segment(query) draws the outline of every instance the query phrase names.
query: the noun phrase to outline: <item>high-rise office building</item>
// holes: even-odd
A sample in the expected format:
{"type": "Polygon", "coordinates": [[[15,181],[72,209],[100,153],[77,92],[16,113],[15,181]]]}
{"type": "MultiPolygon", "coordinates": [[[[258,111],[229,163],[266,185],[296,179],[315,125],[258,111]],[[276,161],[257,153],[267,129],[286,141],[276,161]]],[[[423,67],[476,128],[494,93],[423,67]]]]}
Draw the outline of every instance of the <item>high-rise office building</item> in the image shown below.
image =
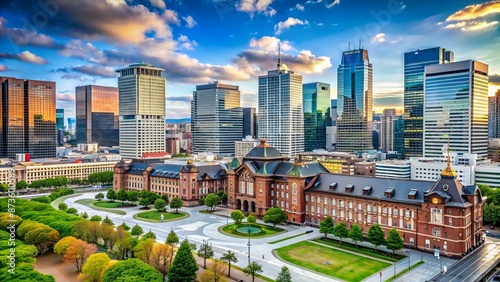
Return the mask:
{"type": "Polygon", "coordinates": [[[426,66],[425,70],[424,97],[424,130],[423,151],[425,157],[438,157],[442,156],[444,146],[446,146],[449,139],[450,150],[455,152],[476,154],[480,157],[487,157],[488,135],[488,65],[477,61],[469,60],[454,63],[426,66]]]}
{"type": "Polygon", "coordinates": [[[114,87],[90,85],[76,87],[76,140],[77,144],[85,144],[96,143],[102,146],[119,146],[119,129],[118,88],[114,87]]]}
{"type": "Polygon", "coordinates": [[[162,75],[163,70],[152,65],[140,63],[141,64],[133,64],[121,69],[116,70],[121,74],[118,79],[119,99],[119,139],[120,153],[125,159],[142,158],[144,153],[165,152],[165,92],[166,82],[162,75]]]}
{"type": "Polygon", "coordinates": [[[372,139],[373,95],[372,91],[373,83],[372,64],[369,62],[368,51],[363,49],[344,51],[341,63],[338,68],[338,81],[337,102],[338,106],[337,133],[337,151],[348,152],[368,150],[373,148],[372,139]]]}
{"type": "Polygon", "coordinates": [[[240,92],[238,86],[224,84],[219,81],[203,85],[198,85],[193,93],[193,99],[191,103],[192,142],[193,152],[197,153],[206,152],[211,152],[219,156],[232,156],[235,152],[234,142],[240,140],[243,133],[243,111],[240,105],[240,92]]]}
{"type": "Polygon", "coordinates": [[[76,133],[76,118],[67,118],[68,127],[68,131],[70,135],[75,135],[76,133]]]}
{"type": "Polygon", "coordinates": [[[315,82],[303,84],[303,102],[304,124],[304,151],[312,151],[316,149],[326,149],[326,126],[331,125],[330,108],[331,104],[330,91],[330,83],[315,82]]]}
{"type": "Polygon", "coordinates": [[[243,139],[247,136],[257,137],[258,136],[258,132],[257,115],[256,108],[243,108],[243,139]]]}
{"type": "Polygon", "coordinates": [[[500,89],[496,92],[495,96],[492,96],[488,97],[488,105],[489,109],[488,114],[488,136],[490,139],[493,138],[500,138],[500,89]]]}
{"type": "Polygon", "coordinates": [[[259,90],[259,98],[258,130],[259,138],[265,138],[269,144],[277,149],[282,155],[292,157],[304,152],[304,132],[302,102],[302,76],[295,73],[282,64],[278,54],[278,60],[277,69],[269,71],[267,75],[259,76],[258,80],[259,90]]]}
{"type": "Polygon", "coordinates": [[[454,53],[443,48],[437,47],[428,49],[411,51],[404,54],[404,114],[405,138],[404,151],[405,157],[423,157],[423,123],[424,87],[424,70],[425,66],[437,64],[443,64],[453,62],[454,58],[454,53]]]}
{"type": "MultiPolygon", "coordinates": [[[[396,143],[397,141],[402,142],[398,138],[402,137],[395,134],[402,134],[396,131],[402,129],[396,125],[402,125],[396,122],[403,120],[402,112],[395,109],[384,109],[383,114],[381,117],[380,130],[380,149],[388,151],[397,151],[396,148],[397,147],[396,143]]],[[[403,153],[402,151],[397,153],[403,153]]]]}
{"type": "Polygon", "coordinates": [[[1,157],[16,159],[16,154],[27,153],[32,158],[41,158],[56,157],[57,132],[56,134],[56,82],[18,79],[10,77],[0,77],[1,89],[1,93],[0,106],[2,113],[1,123],[0,152],[1,157]]]}
{"type": "Polygon", "coordinates": [[[335,151],[336,149],[337,135],[337,99],[331,99],[330,114],[330,119],[331,123],[327,123],[326,132],[326,150],[329,151],[335,151]]]}
{"type": "Polygon", "coordinates": [[[63,129],[63,130],[65,129],[64,122],[64,109],[56,109],[56,129],[58,130],[63,129]]]}

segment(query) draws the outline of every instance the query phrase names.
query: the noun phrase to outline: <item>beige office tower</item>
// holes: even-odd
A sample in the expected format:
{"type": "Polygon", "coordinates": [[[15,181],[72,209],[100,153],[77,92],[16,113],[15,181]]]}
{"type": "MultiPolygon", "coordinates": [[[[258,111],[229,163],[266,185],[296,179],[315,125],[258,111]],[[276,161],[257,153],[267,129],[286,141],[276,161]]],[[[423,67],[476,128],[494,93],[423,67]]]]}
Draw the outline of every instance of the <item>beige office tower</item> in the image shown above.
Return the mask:
{"type": "Polygon", "coordinates": [[[150,64],[142,64],[131,64],[128,67],[117,70],[120,75],[118,79],[119,97],[119,122],[120,134],[119,138],[120,152],[124,159],[142,158],[144,153],[165,152],[165,92],[166,82],[162,74],[163,69],[154,66],[150,64]]]}

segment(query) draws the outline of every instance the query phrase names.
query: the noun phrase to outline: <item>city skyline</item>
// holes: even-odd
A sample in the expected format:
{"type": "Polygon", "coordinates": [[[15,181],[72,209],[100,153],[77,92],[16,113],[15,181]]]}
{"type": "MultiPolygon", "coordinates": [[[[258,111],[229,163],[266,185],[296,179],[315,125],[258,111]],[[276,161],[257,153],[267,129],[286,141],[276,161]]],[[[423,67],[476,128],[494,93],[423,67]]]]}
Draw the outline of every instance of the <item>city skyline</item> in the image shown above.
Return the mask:
{"type": "MultiPolygon", "coordinates": [[[[336,97],[336,69],[343,51],[356,48],[360,45],[369,51],[371,61],[374,65],[374,109],[379,113],[384,108],[403,108],[403,53],[413,50],[439,46],[455,51],[456,61],[472,59],[488,63],[491,75],[500,74],[500,58],[493,53],[500,40],[497,17],[500,10],[499,2],[461,1],[441,4],[427,1],[352,2],[343,0],[307,1],[232,0],[204,1],[195,5],[190,1],[101,1],[83,5],[81,1],[54,1],[54,6],[31,5],[22,1],[8,1],[0,11],[0,34],[8,39],[0,43],[0,75],[56,81],[58,108],[64,108],[66,117],[75,117],[74,90],[76,86],[92,84],[117,87],[116,70],[135,62],[151,63],[166,70],[167,87],[166,96],[168,101],[167,118],[189,117],[191,94],[196,85],[218,80],[241,87],[243,107],[257,107],[258,77],[272,69],[276,61],[278,39],[282,44],[282,62],[304,77],[304,83],[322,81],[332,85],[332,98],[336,97]]],[[[500,82],[489,88],[490,95],[494,94],[500,82]]]]}

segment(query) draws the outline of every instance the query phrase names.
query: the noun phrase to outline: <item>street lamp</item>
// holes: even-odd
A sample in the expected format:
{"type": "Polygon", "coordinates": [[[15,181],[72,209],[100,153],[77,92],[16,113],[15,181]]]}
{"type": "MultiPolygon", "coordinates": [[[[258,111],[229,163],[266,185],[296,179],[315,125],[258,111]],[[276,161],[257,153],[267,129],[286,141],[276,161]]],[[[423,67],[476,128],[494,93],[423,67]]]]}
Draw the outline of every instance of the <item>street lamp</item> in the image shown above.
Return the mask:
{"type": "Polygon", "coordinates": [[[251,245],[250,240],[250,229],[248,229],[248,245],[247,243],[248,249],[248,263],[250,266],[250,249],[251,245]]]}
{"type": "Polygon", "coordinates": [[[411,268],[411,250],[408,248],[407,250],[403,250],[408,253],[409,268],[410,270],[411,268]]]}
{"type": "Polygon", "coordinates": [[[393,266],[394,264],[394,279],[396,275],[396,262],[394,262],[393,266]]]}

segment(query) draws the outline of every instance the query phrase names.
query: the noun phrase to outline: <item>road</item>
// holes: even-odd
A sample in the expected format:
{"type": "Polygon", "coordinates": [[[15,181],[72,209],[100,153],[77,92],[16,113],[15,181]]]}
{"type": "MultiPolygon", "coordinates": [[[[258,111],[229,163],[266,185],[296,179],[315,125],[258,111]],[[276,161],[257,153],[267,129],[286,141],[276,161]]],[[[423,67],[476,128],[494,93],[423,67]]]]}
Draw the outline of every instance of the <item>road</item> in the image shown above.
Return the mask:
{"type": "Polygon", "coordinates": [[[489,267],[496,263],[500,260],[500,242],[491,240],[488,239],[483,247],[474,253],[462,259],[448,269],[447,273],[440,275],[431,281],[455,282],[466,281],[476,281],[483,273],[487,271],[489,267]]]}

